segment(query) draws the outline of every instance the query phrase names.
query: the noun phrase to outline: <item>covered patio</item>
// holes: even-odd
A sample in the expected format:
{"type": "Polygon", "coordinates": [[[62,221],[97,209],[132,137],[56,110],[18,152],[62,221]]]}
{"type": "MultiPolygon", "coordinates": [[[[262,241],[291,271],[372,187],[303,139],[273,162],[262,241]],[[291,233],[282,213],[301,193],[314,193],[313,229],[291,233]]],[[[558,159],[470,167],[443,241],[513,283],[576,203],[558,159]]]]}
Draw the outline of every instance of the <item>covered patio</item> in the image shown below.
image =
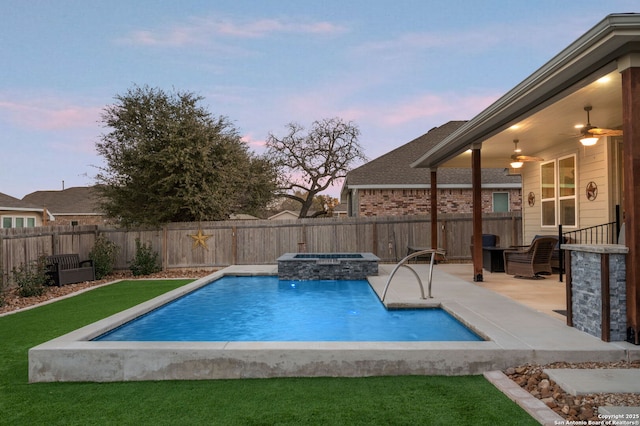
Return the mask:
{"type": "MultiPolygon", "coordinates": [[[[608,16],[486,109],[415,161],[411,166],[430,169],[433,195],[438,169],[448,167],[472,167],[474,211],[473,210],[474,260],[470,278],[479,283],[484,282],[485,274],[482,265],[482,216],[480,194],[480,169],[487,167],[504,167],[506,173],[522,175],[523,204],[522,209],[523,239],[525,243],[542,234],[558,235],[567,251],[565,265],[568,272],[578,259],[580,268],[588,264],[601,263],[601,269],[583,272],[583,276],[569,275],[566,283],[578,287],[600,273],[602,284],[621,285],[626,296],[626,335],[629,342],[640,344],[640,236],[638,229],[640,218],[640,72],[640,14],[613,14],[608,16]],[[563,234],[568,231],[587,229],[599,229],[584,239],[580,233],[563,234]],[[618,245],[619,226],[622,221],[625,225],[623,251],[618,245]],[[593,252],[594,248],[602,262],[594,261],[580,253],[593,252]],[[609,262],[610,255],[623,257],[614,267],[609,262]]],[[[431,198],[432,223],[436,223],[437,200],[431,198]]],[[[437,248],[437,231],[432,229],[432,247],[437,248]]]]}
{"type": "Polygon", "coordinates": [[[443,263],[435,267],[442,272],[466,282],[471,283],[499,294],[539,312],[566,323],[566,284],[559,281],[559,274],[555,273],[536,280],[516,278],[503,272],[493,272],[484,271],[485,279],[481,282],[473,282],[472,278],[473,264],[451,264],[443,263]]]}

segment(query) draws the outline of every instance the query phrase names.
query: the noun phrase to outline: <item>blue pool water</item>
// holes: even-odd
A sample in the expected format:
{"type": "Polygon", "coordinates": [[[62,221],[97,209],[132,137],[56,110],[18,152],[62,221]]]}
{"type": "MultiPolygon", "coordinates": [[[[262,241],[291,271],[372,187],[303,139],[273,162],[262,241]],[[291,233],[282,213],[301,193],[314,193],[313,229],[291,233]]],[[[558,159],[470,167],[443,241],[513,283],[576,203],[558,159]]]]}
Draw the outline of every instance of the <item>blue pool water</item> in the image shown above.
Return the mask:
{"type": "Polygon", "coordinates": [[[270,276],[244,277],[226,276],[95,339],[105,341],[474,341],[483,340],[442,309],[416,309],[386,310],[366,281],[289,281],[270,276]]]}

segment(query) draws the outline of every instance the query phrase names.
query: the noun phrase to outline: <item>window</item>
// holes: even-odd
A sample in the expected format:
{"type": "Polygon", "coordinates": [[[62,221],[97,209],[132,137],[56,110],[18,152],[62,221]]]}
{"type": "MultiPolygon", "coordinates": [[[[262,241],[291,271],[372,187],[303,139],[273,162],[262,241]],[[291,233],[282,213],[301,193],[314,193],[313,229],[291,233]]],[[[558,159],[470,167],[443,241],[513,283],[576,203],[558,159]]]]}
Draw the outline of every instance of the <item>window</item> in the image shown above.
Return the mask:
{"type": "Polygon", "coordinates": [[[556,208],[555,185],[556,187],[555,178],[555,161],[554,161],[541,164],[541,198],[542,226],[556,226],[556,208]]]}
{"type": "Polygon", "coordinates": [[[576,173],[575,163],[577,158],[573,155],[541,164],[541,226],[554,227],[561,223],[564,226],[575,227],[577,224],[577,213],[576,202],[577,204],[575,177],[576,173]]]}
{"type": "Polygon", "coordinates": [[[36,225],[36,217],[24,217],[2,216],[2,228],[14,228],[35,227],[36,225]]]}
{"type": "Polygon", "coordinates": [[[509,192],[495,192],[491,195],[493,195],[493,212],[509,212],[509,192]]]}
{"type": "Polygon", "coordinates": [[[575,160],[575,156],[558,159],[559,200],[559,223],[565,226],[577,226],[576,209],[576,193],[575,160]]]}

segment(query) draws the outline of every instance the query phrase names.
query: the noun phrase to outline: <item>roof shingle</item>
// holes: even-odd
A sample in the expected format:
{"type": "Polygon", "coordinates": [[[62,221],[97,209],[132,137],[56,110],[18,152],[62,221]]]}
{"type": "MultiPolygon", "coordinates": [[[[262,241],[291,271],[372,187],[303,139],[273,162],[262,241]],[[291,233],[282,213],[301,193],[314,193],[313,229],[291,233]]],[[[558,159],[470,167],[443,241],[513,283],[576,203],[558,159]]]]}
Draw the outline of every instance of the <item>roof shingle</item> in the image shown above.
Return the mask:
{"type": "MultiPolygon", "coordinates": [[[[432,129],[425,134],[349,172],[345,182],[345,187],[365,185],[396,185],[400,187],[404,185],[430,185],[430,173],[428,169],[412,168],[411,164],[426,152],[466,122],[467,121],[451,121],[443,125],[432,129]]],[[[438,184],[471,184],[471,168],[439,168],[437,172],[438,184]]],[[[503,184],[521,183],[520,177],[504,174],[504,168],[498,169],[482,169],[482,183],[503,184]]]]}

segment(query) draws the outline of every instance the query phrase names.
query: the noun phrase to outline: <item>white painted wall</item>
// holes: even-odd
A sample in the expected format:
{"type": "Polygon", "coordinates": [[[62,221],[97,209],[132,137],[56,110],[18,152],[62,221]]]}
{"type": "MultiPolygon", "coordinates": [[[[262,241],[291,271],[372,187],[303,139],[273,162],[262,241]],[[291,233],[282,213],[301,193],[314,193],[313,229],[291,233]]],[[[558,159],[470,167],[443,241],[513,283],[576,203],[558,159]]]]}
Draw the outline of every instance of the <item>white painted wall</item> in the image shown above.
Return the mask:
{"type": "MultiPolygon", "coordinates": [[[[564,230],[578,229],[614,221],[614,206],[618,199],[610,195],[615,192],[615,180],[617,175],[612,169],[616,167],[614,143],[610,138],[601,137],[597,144],[591,147],[583,147],[578,140],[569,140],[564,144],[558,144],[551,149],[540,152],[526,154],[542,157],[546,161],[560,158],[570,155],[576,155],[577,209],[577,227],[569,227],[562,225],[564,230]],[[598,189],[597,198],[593,201],[589,201],[586,196],[586,186],[591,181],[596,182],[598,189]]],[[[540,162],[528,162],[522,167],[523,187],[522,193],[523,203],[523,243],[530,242],[535,235],[546,234],[557,235],[557,227],[541,227],[541,201],[540,162]],[[527,200],[530,192],[535,194],[535,206],[529,206],[527,200]]]]}

